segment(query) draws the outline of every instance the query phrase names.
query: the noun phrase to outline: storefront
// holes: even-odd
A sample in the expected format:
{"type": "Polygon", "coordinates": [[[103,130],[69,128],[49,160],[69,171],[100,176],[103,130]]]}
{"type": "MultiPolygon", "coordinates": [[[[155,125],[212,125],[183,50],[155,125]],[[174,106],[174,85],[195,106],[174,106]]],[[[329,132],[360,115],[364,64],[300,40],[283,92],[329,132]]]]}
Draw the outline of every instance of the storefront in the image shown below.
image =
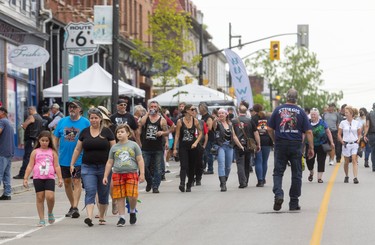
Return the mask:
{"type": "Polygon", "coordinates": [[[1,103],[8,111],[8,117],[15,131],[15,144],[16,146],[15,157],[23,157],[23,137],[24,131],[20,126],[27,116],[27,107],[32,105],[37,106],[38,98],[38,84],[40,80],[40,68],[30,69],[18,67],[9,62],[8,57],[11,50],[21,45],[30,44],[44,46],[44,42],[43,35],[35,31],[35,29],[24,25],[6,16],[0,15],[0,99],[1,103]]]}

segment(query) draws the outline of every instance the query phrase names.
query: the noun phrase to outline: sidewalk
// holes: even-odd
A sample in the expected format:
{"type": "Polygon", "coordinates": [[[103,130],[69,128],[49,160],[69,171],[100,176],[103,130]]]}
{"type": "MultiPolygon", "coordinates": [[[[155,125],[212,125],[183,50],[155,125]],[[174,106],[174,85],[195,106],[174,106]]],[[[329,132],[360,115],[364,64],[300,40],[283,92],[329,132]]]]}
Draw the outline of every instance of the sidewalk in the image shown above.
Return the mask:
{"type": "MultiPolygon", "coordinates": [[[[21,167],[22,163],[22,161],[12,161],[11,166],[11,181],[12,191],[12,195],[23,192],[27,190],[29,190],[24,187],[23,186],[23,179],[13,179],[13,176],[18,175],[20,167],[21,167]]],[[[28,183],[29,187],[29,189],[33,189],[33,183],[32,179],[29,179],[28,183]]],[[[3,189],[3,183],[1,183],[0,190],[0,195],[2,195],[4,190],[3,189]]]]}

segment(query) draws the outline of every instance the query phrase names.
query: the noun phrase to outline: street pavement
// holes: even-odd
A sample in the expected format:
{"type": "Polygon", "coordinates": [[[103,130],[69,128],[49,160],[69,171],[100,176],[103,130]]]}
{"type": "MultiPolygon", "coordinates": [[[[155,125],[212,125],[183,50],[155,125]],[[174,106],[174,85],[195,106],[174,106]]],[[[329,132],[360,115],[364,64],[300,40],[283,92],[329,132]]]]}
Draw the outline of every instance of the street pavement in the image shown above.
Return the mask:
{"type": "MultiPolygon", "coordinates": [[[[88,228],[83,221],[86,216],[83,203],[84,193],[81,198],[80,209],[81,217],[77,219],[65,218],[64,214],[68,211],[69,205],[63,189],[56,187],[56,200],[54,212],[57,219],[55,224],[40,228],[36,226],[38,219],[35,203],[35,194],[33,189],[23,189],[21,180],[12,180],[14,191],[11,201],[0,201],[0,244],[121,244],[145,244],[149,245],[160,244],[264,244],[268,245],[279,244],[324,244],[328,245],[365,244],[375,244],[375,234],[372,229],[375,225],[375,200],[373,188],[375,187],[375,175],[370,168],[364,168],[362,159],[360,159],[358,178],[360,182],[357,186],[352,181],[352,168],[350,168],[350,184],[343,183],[344,177],[342,165],[330,166],[326,165],[326,171],[323,177],[324,183],[319,185],[315,175],[313,182],[307,182],[308,170],[304,170],[302,193],[300,201],[301,211],[288,211],[288,194],[290,183],[290,168],[285,171],[284,182],[285,199],[282,209],[278,212],[273,211],[272,174],[273,157],[271,152],[266,186],[262,188],[255,187],[256,183],[255,173],[251,173],[249,188],[239,189],[235,162],[232,166],[232,171],[228,181],[228,192],[220,192],[218,174],[203,176],[202,185],[193,187],[191,193],[182,193],[178,190],[179,180],[176,176],[179,168],[179,162],[170,162],[171,173],[165,175],[167,180],[162,182],[159,195],[144,191],[145,183],[141,183],[138,210],[138,220],[136,225],[129,225],[127,214],[125,227],[116,227],[117,217],[111,213],[111,207],[107,213],[107,224],[103,226],[98,225],[98,220],[94,220],[94,227],[88,228]]],[[[17,174],[21,163],[13,161],[12,176],[17,174]]]]}

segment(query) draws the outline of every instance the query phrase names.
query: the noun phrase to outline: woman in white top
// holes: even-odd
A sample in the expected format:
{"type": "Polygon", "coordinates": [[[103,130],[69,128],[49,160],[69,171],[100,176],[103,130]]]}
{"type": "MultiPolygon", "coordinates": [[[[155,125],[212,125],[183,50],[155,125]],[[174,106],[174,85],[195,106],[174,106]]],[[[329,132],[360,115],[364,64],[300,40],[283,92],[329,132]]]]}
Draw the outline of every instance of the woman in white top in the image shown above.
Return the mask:
{"type": "Polygon", "coordinates": [[[341,121],[339,125],[338,133],[338,137],[339,143],[340,141],[343,146],[342,150],[342,154],[345,160],[344,164],[344,168],[345,176],[344,183],[348,183],[349,181],[348,171],[349,167],[349,157],[353,158],[352,159],[353,169],[353,173],[354,177],[353,182],[354,184],[358,184],[359,182],[357,178],[358,170],[358,163],[357,159],[358,143],[361,136],[361,123],[353,119],[358,113],[357,109],[350,106],[345,106],[345,112],[346,120],[341,121]]]}

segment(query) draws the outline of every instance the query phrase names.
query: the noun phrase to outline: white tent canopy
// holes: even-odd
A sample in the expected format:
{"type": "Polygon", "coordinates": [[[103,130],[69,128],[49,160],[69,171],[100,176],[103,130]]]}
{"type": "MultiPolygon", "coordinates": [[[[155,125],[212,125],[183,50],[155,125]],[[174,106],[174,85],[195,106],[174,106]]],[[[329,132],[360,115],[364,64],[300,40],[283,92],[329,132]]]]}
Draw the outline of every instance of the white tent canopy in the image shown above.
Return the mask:
{"type": "Polygon", "coordinates": [[[221,92],[204,86],[193,84],[190,84],[179,87],[177,87],[151,99],[158,102],[162,106],[177,106],[179,102],[184,102],[188,104],[198,105],[201,102],[225,101],[233,101],[233,98],[221,92]]]}
{"type": "MultiPolygon", "coordinates": [[[[97,63],[95,63],[86,70],[68,81],[69,97],[84,97],[107,96],[112,96],[112,75],[105,70],[97,63]]],[[[119,94],[134,97],[145,97],[145,91],[141,89],[132,86],[121,81],[119,81],[119,94]]],[[[44,89],[43,92],[44,97],[62,97],[62,84],[58,85],[44,89]]]]}

